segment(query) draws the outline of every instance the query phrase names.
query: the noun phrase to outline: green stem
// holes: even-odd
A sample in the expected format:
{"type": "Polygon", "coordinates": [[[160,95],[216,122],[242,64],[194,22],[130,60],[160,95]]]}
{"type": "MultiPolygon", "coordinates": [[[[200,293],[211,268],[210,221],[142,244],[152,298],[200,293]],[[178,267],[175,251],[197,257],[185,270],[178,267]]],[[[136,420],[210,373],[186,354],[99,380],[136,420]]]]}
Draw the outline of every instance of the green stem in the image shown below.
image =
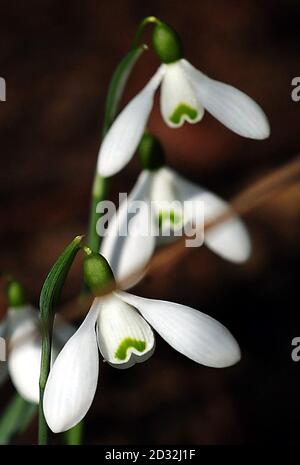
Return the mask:
{"type": "Polygon", "coordinates": [[[84,421],[82,420],[76,425],[72,428],[64,433],[64,443],[67,445],[79,445],[82,443],[82,439],[84,431],[84,421]]]}
{"type": "Polygon", "coordinates": [[[101,215],[100,213],[97,213],[96,209],[99,202],[103,200],[107,197],[110,182],[109,178],[101,177],[96,171],[93,185],[91,202],[89,223],[88,232],[87,243],[92,250],[94,252],[98,253],[100,245],[101,237],[97,232],[96,226],[97,222],[101,215]]]}
{"type": "MultiPolygon", "coordinates": [[[[120,101],[128,78],[134,65],[142,53],[147,47],[144,45],[139,45],[140,38],[146,24],[150,23],[159,22],[155,17],[148,17],[143,20],[138,29],[136,34],[130,51],[121,61],[116,68],[111,79],[106,99],[105,108],[104,121],[102,131],[102,140],[105,137],[117,114],[120,101]]],[[[96,170],[94,178],[91,198],[89,219],[88,226],[88,231],[87,244],[93,252],[98,253],[100,248],[101,241],[101,237],[97,232],[97,223],[101,216],[101,213],[97,213],[97,206],[101,201],[106,199],[110,185],[110,178],[105,178],[99,175],[96,170]]],[[[80,444],[83,427],[81,422],[81,428],[76,429],[76,439],[80,444]]],[[[82,288],[80,298],[89,292],[85,283],[82,288]]]]}
{"type": "Polygon", "coordinates": [[[42,349],[41,360],[41,366],[39,386],[40,390],[39,415],[39,445],[46,445],[48,442],[48,427],[45,418],[43,410],[43,400],[44,392],[47,380],[51,365],[51,346],[52,332],[54,317],[52,316],[49,318],[41,318],[42,349]]]}

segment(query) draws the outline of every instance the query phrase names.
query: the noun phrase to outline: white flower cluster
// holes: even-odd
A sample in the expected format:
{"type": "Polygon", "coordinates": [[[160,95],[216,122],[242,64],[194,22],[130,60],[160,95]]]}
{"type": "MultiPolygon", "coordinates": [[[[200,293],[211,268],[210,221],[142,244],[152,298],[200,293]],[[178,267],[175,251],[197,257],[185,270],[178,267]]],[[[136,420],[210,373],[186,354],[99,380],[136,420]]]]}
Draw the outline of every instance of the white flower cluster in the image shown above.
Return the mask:
{"type": "MultiPolygon", "coordinates": [[[[198,310],[175,303],[138,297],[127,292],[123,289],[95,299],[85,319],[77,331],[69,338],[56,358],[57,348],[53,349],[53,364],[45,389],[43,407],[46,420],[53,432],[65,431],[75,425],[85,416],[91,405],[97,387],[99,367],[99,352],[108,363],[117,368],[127,368],[150,357],[155,347],[154,330],[176,350],[198,363],[215,368],[227,367],[240,361],[240,349],[235,339],[222,324],[198,310]]],[[[263,139],[269,136],[269,124],[263,111],[251,98],[233,87],[210,78],[195,68],[183,57],[171,63],[164,62],[147,84],[120,113],[106,135],[100,149],[97,169],[100,176],[109,177],[123,169],[133,156],[143,136],[152,107],[156,90],[161,84],[160,105],[163,119],[170,128],[179,128],[185,121],[193,124],[202,120],[205,109],[235,133],[252,139],[263,139]]],[[[183,218],[172,206],[174,201],[182,203],[204,204],[206,222],[231,209],[229,205],[215,194],[188,181],[163,164],[153,169],[144,168],[128,198],[115,213],[101,244],[100,254],[107,260],[118,283],[146,265],[153,254],[155,247],[177,237],[163,233],[166,226],[174,231],[189,222],[195,224],[197,208],[190,209],[191,213],[183,218]],[[155,201],[157,206],[151,220],[160,224],[162,232],[158,237],[152,234],[116,234],[116,224],[128,227],[129,218],[127,204],[138,201],[148,203],[155,201]]],[[[204,242],[209,248],[222,257],[235,263],[242,263],[249,257],[251,250],[250,237],[241,219],[231,212],[230,218],[210,229],[204,237],[204,242]]],[[[13,382],[23,397],[38,402],[38,379],[40,352],[40,340],[36,336],[29,339],[25,345],[21,342],[10,355],[9,368],[13,382]]],[[[15,312],[15,323],[11,338],[27,334],[36,324],[33,310],[28,308],[22,313],[27,322],[21,325],[19,318],[20,311],[15,312]]],[[[147,208],[140,208],[135,220],[143,224],[147,220],[149,213],[147,208]]],[[[136,278],[128,284],[128,288],[136,284],[136,278]]]]}

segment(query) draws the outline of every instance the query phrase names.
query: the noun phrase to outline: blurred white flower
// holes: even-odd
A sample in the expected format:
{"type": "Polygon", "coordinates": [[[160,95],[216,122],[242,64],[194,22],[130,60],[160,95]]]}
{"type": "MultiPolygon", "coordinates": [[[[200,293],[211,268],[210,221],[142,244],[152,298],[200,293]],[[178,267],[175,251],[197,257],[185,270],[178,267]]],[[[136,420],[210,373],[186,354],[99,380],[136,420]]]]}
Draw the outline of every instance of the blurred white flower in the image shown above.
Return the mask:
{"type": "MultiPolygon", "coordinates": [[[[2,383],[9,375],[14,386],[21,396],[26,400],[33,403],[39,403],[39,380],[41,360],[41,337],[40,333],[38,311],[30,305],[24,305],[23,307],[13,308],[9,308],[5,318],[1,325],[4,329],[2,335],[5,339],[7,343],[7,362],[1,363],[0,377],[3,372],[7,374],[2,376],[2,383]]],[[[57,316],[55,320],[53,342],[52,359],[54,360],[59,350],[67,340],[71,337],[74,332],[74,328],[57,316]]]]}
{"type": "Polygon", "coordinates": [[[118,116],[108,132],[101,146],[98,159],[98,171],[101,176],[108,177],[117,173],[130,161],[136,150],[146,126],[153,104],[155,92],[161,83],[160,107],[163,119],[169,127],[178,128],[186,121],[190,123],[197,123],[202,119],[205,109],[224,125],[241,136],[254,139],[266,139],[270,133],[269,123],[265,114],[258,104],[244,93],[229,85],[212,79],[196,69],[186,60],[182,58],[173,63],[167,64],[162,64],[148,83],[129,103],[118,116]]]}

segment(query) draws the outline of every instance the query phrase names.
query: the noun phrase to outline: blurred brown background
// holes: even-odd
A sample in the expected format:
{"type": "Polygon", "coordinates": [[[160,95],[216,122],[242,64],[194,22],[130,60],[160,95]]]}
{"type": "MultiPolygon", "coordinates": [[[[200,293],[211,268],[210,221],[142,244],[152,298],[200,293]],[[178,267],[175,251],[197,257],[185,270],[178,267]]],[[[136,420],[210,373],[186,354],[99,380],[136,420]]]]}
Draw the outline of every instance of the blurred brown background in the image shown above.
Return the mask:
{"type": "MultiPolygon", "coordinates": [[[[91,186],[99,146],[105,96],[112,71],[129,46],[139,21],[146,15],[156,15],[172,25],[183,38],[187,58],[204,73],[242,89],[260,103],[270,118],[272,133],[270,139],[263,142],[246,140],[232,133],[207,114],[201,124],[176,130],[169,129],[162,123],[157,104],[149,125],[165,144],[169,164],[187,177],[228,199],[271,170],[292,159],[300,150],[299,123],[300,105],[291,100],[291,79],[299,74],[300,4],[298,0],[256,1],[127,0],[87,1],[28,0],[23,2],[1,0],[0,74],[7,82],[7,101],[0,104],[1,167],[0,174],[1,206],[1,270],[13,272],[27,287],[29,296],[36,305],[43,280],[56,257],[74,235],[85,233],[91,186]]],[[[202,247],[172,269],[162,268],[158,275],[148,277],[135,291],[145,296],[174,300],[200,309],[222,321],[233,332],[242,347],[243,359],[237,366],[222,371],[199,366],[177,353],[157,337],[156,353],[148,362],[121,372],[108,366],[101,366],[99,388],[86,422],[86,443],[154,444],[167,443],[197,444],[282,442],[296,443],[298,439],[300,410],[299,395],[300,364],[291,360],[291,339],[300,335],[298,287],[300,217],[298,183],[245,217],[252,235],[254,251],[251,261],[242,266],[231,265],[202,247]]],[[[144,54],[130,80],[124,103],[142,87],[158,65],[157,57],[150,51],[144,54]]],[[[116,198],[118,193],[130,190],[140,169],[134,159],[114,180],[111,197],[116,198]]],[[[76,264],[63,298],[66,302],[80,287],[80,264],[76,264]]],[[[17,442],[35,443],[36,439],[36,422],[17,442]]],[[[1,400],[1,408],[12,394],[12,387],[8,384],[1,400]]],[[[5,302],[1,295],[1,312],[5,312],[5,302]]],[[[145,41],[150,43],[150,33],[145,33],[145,41]]]]}

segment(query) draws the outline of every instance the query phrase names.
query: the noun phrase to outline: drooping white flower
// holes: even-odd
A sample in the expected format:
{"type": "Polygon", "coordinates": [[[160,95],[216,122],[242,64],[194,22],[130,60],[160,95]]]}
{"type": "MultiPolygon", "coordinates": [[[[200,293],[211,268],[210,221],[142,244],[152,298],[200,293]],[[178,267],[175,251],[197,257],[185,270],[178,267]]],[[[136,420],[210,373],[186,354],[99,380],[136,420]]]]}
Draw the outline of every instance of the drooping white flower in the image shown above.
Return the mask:
{"type": "Polygon", "coordinates": [[[123,291],[117,291],[107,296],[95,299],[87,316],[77,331],[64,346],[53,365],[45,388],[43,406],[46,421],[54,433],[62,432],[74,426],[85,416],[91,405],[95,394],[98,380],[99,360],[98,350],[109,364],[118,368],[127,368],[149,358],[153,353],[155,344],[153,328],[176,350],[198,363],[217,368],[227,367],[238,362],[240,358],[239,346],[228,330],[220,323],[197,310],[175,303],[138,297],[123,291]]]}
{"type": "Polygon", "coordinates": [[[161,83],[160,107],[163,119],[169,127],[178,128],[186,121],[190,123],[197,123],[202,119],[205,109],[229,129],[242,136],[254,139],[264,139],[268,137],[270,132],[269,124],[266,116],[258,104],[244,93],[234,87],[210,78],[195,68],[186,59],[182,58],[172,63],[162,64],[148,83],[121,112],[109,130],[101,146],[98,159],[98,171],[101,176],[108,177],[113,175],[122,169],[130,160],[134,154],[144,131],[152,108],[155,92],[161,83]]]}
{"type": "MultiPolygon", "coordinates": [[[[121,204],[117,212],[112,218],[101,244],[100,253],[107,257],[111,267],[118,277],[122,278],[131,274],[137,278],[134,272],[142,268],[147,264],[153,253],[156,245],[160,245],[178,239],[176,235],[172,234],[164,235],[164,227],[167,232],[182,231],[185,225],[195,223],[198,215],[204,212],[204,225],[226,212],[231,214],[230,218],[211,228],[204,233],[204,244],[223,258],[235,263],[242,263],[249,258],[251,250],[251,244],[249,235],[243,222],[232,210],[229,204],[213,193],[185,179],[168,167],[164,166],[155,170],[143,170],[140,175],[134,188],[128,197],[128,201],[121,204]],[[153,224],[147,235],[143,227],[140,235],[132,233],[128,227],[128,235],[124,237],[118,234],[118,227],[129,224],[132,219],[128,212],[130,204],[137,201],[143,201],[143,208],[139,209],[134,221],[143,226],[153,224]],[[182,206],[185,202],[190,208],[175,210],[178,203],[182,206]],[[157,224],[161,228],[157,237],[157,224]],[[139,242],[141,246],[135,247],[139,242]],[[145,248],[141,244],[146,244],[145,248]]],[[[131,285],[136,284],[133,279],[131,285]]]]}
{"type": "MultiPolygon", "coordinates": [[[[30,305],[25,305],[22,307],[8,309],[3,325],[5,324],[5,328],[3,336],[7,342],[7,361],[8,373],[14,386],[21,396],[26,400],[33,403],[39,403],[39,382],[41,359],[41,338],[39,324],[38,311],[30,305]]],[[[74,332],[74,328],[57,316],[55,320],[53,341],[52,358],[54,360],[59,350],[74,332]]]]}

